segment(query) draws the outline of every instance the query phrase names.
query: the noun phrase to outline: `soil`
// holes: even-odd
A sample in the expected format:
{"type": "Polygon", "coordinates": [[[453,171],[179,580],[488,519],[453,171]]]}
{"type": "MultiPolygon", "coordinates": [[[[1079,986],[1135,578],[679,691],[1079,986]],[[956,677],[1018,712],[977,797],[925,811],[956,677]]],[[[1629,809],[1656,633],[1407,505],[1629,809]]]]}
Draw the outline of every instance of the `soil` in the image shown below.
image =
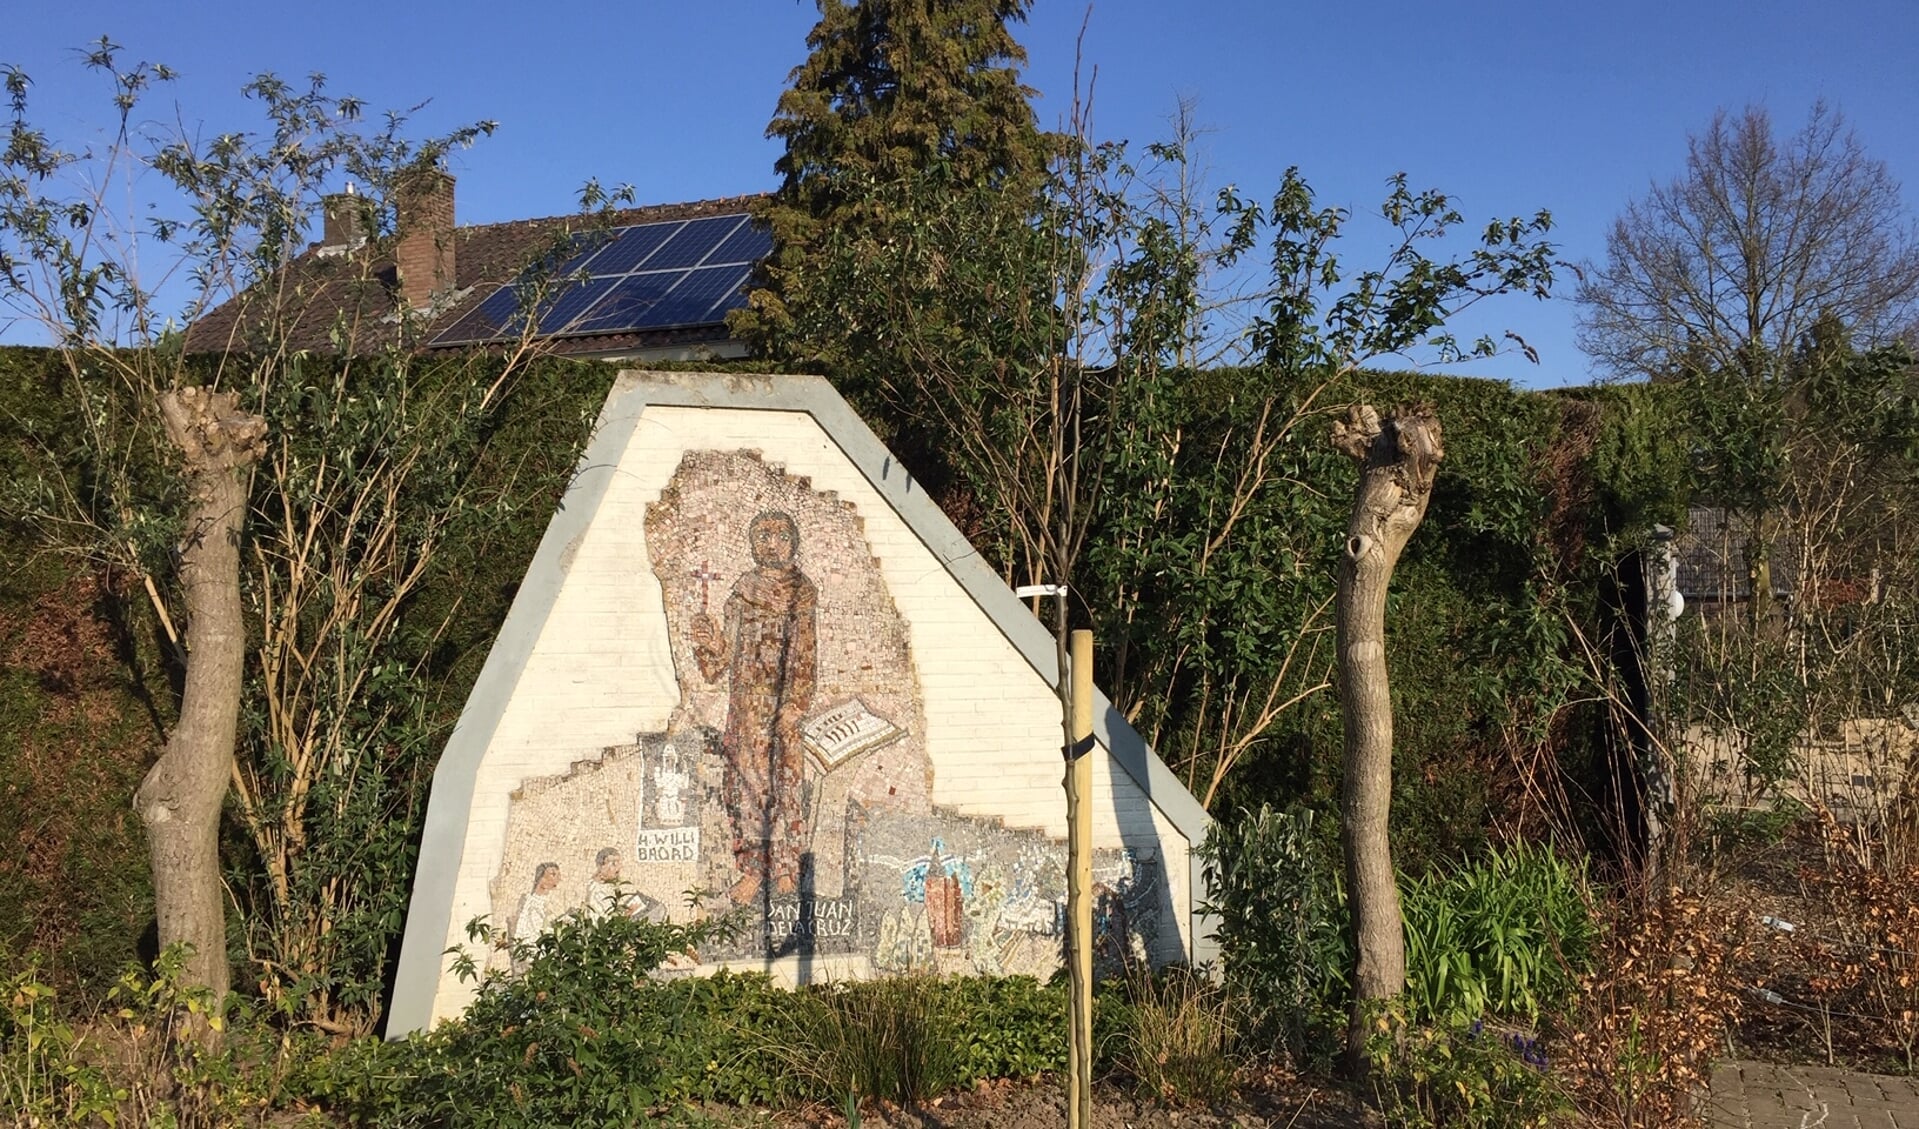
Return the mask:
{"type": "MultiPolygon", "coordinates": [[[[1096,1086],[1091,1129],[1344,1129],[1373,1123],[1370,1113],[1341,1090],[1308,1080],[1280,1077],[1214,1106],[1162,1104],[1141,1098],[1124,1089],[1109,1085],[1096,1086]]],[[[860,1129],[1057,1129],[1068,1122],[1062,1083],[1055,1079],[1035,1082],[983,1084],[972,1092],[947,1096],[919,1110],[879,1109],[870,1104],[862,1111],[860,1129]]],[[[785,1129],[843,1129],[848,1123],[839,1111],[818,1110],[780,1115],[766,1123],[785,1129]]]]}
{"type": "Polygon", "coordinates": [[[1728,1054],[1769,1063],[1817,1063],[1879,1073],[1904,1073],[1906,1068],[1889,1033],[1892,1025],[1885,1014],[1867,1014],[1867,1001],[1852,995],[1829,1000],[1816,986],[1819,975],[1831,972],[1829,957],[1807,943],[1809,939],[1834,936],[1841,930],[1808,886],[1806,875],[1829,866],[1817,824],[1809,820],[1736,846],[1722,862],[1722,895],[1746,904],[1752,924],[1745,936],[1725,939],[1737,947],[1732,971],[1745,991],[1744,1004],[1728,1054]],[[1793,926],[1765,925],[1766,920],[1793,926]]]}

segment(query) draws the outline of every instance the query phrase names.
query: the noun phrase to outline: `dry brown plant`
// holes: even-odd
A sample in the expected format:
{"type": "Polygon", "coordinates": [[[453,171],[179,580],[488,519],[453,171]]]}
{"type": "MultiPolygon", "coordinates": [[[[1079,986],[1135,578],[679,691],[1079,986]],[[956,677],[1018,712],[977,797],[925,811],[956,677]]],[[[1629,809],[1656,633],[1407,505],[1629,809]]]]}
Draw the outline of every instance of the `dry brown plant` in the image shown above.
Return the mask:
{"type": "Polygon", "coordinates": [[[1592,971],[1582,977],[1574,1004],[1557,1023],[1555,1060],[1579,1111],[1595,1126],[1645,1127],[1699,1124],[1710,1070],[1742,1008],[1742,1001],[1729,968],[1743,957],[1750,914],[1737,901],[1678,891],[1625,894],[1600,907],[1603,933],[1592,971]]]}

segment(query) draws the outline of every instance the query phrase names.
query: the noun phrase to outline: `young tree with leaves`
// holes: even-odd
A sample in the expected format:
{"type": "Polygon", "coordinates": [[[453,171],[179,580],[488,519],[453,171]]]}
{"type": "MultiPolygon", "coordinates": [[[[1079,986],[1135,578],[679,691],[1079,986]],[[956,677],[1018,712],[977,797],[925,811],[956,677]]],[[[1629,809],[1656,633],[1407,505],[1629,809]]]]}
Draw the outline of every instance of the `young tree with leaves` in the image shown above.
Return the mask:
{"type": "MultiPolygon", "coordinates": [[[[324,195],[349,176],[359,187],[368,252],[337,264],[347,284],[379,291],[380,249],[390,247],[397,198],[409,179],[494,128],[485,122],[420,142],[403,136],[403,118],[366,128],[356,99],[328,96],[318,75],[304,90],[261,74],[245,90],[265,113],[262,133],[151,132],[135,114],[169,69],[122,62],[119,47],[102,39],[85,63],[109,82],[114,116],[105,140],[92,147],[64,147],[29,119],[31,79],[15,68],[4,75],[12,106],[7,148],[0,156],[0,303],[52,340],[80,426],[78,449],[32,453],[41,474],[7,497],[9,516],[42,529],[47,544],[139,581],[183,671],[181,696],[160,756],[139,788],[135,805],[148,831],[160,944],[192,947],[186,978],[222,996],[228,988],[227,889],[217,846],[230,783],[239,782],[240,815],[265,864],[297,855],[308,819],[301,805],[320,779],[358,771],[337,756],[288,773],[303,747],[274,746],[236,762],[236,743],[257,751],[251,718],[291,702],[301,714],[292,729],[334,737],[362,706],[302,691],[247,709],[251,649],[269,666],[328,655],[361,680],[379,653],[337,645],[387,569],[418,570],[417,544],[400,535],[398,558],[331,525],[390,511],[420,453],[387,433],[365,452],[328,451],[289,469],[287,427],[318,424],[343,445],[356,392],[347,381],[311,387],[284,331],[317,295],[286,282],[324,195]],[[244,338],[183,348],[184,329],[226,300],[243,302],[244,338]],[[251,472],[264,458],[281,478],[269,495],[288,502],[260,536],[248,520],[262,509],[251,472]],[[255,619],[264,596],[320,603],[323,588],[332,609],[324,618],[255,619]],[[345,574],[311,568],[332,547],[331,533],[359,563],[345,574]],[[111,203],[126,197],[154,204],[146,227],[111,203]]],[[[358,876],[337,873],[323,883],[338,908],[362,896],[358,876]]],[[[336,336],[350,353],[367,310],[339,311],[336,336]]],[[[285,968],[280,948],[260,955],[267,983],[279,983],[285,968]]],[[[332,969],[300,969],[309,986],[325,984],[332,969]]],[[[323,934],[338,915],[323,908],[309,924],[323,934]]],[[[409,413],[386,406],[383,428],[409,413]]],[[[269,912],[292,917],[298,909],[283,900],[269,912]]],[[[391,617],[394,607],[372,600],[368,610],[391,617]]]]}
{"type": "MultiPolygon", "coordinates": [[[[1555,276],[1550,214],[1492,222],[1483,229],[1478,246],[1458,259],[1433,260],[1423,248],[1463,224],[1463,216],[1444,193],[1411,191],[1403,174],[1393,179],[1379,215],[1397,232],[1381,265],[1344,280],[1335,248],[1350,215],[1343,209],[1320,207],[1298,171],[1290,169],[1265,218],[1272,226],[1274,281],[1267,310],[1254,329],[1270,366],[1283,372],[1308,373],[1330,385],[1376,358],[1429,349],[1440,362],[1493,354],[1499,344],[1487,336],[1464,347],[1443,330],[1448,320],[1482,299],[1515,292],[1545,298],[1555,276]]],[[[1381,418],[1373,407],[1356,404],[1333,430],[1333,444],[1360,467],[1360,478],[1338,565],[1338,679],[1345,736],[1341,829],[1356,962],[1347,1060],[1359,1070],[1372,1012],[1403,989],[1406,967],[1398,896],[1389,838],[1394,723],[1386,680],[1386,593],[1395,562],[1425,514],[1443,451],[1437,418],[1416,407],[1381,418]]]]}
{"type": "MultiPolygon", "coordinates": [[[[876,2],[850,7],[827,0],[808,64],[799,69],[771,132],[786,139],[785,183],[766,213],[781,248],[738,328],[790,357],[869,370],[873,397],[896,419],[919,420],[965,470],[989,526],[1004,531],[1002,562],[1008,576],[1119,594],[1108,616],[1132,638],[1156,612],[1144,595],[1178,574],[1183,596],[1224,590],[1130,667],[1131,717],[1200,686],[1199,724],[1225,728],[1203,789],[1215,795],[1225,773],[1287,706],[1325,686],[1288,680],[1324,606],[1281,629],[1294,641],[1283,659],[1252,678],[1230,670],[1237,652],[1215,648],[1248,569],[1221,585],[1219,570],[1254,535],[1269,499],[1292,488],[1285,471],[1325,399],[1369,362],[1418,353],[1441,363],[1494,353],[1499,341],[1460,342],[1445,331],[1447,320],[1486,297],[1548,293],[1554,266],[1549,214],[1491,222],[1464,256],[1434,260],[1425,249],[1464,222],[1448,197],[1393,179],[1379,215],[1393,235],[1374,267],[1352,272],[1340,252],[1349,212],[1319,205],[1298,170],[1289,171],[1268,207],[1227,190],[1210,211],[1192,193],[1183,142],[1150,150],[1172,176],[1143,176],[1121,146],[1094,144],[1076,99],[1073,127],[1033,203],[994,187],[1022,185],[1024,143],[949,159],[937,142],[978,133],[888,125],[899,48],[872,17],[899,10],[876,2]],[[1265,244],[1272,263],[1245,336],[1256,364],[1201,404],[1187,391],[1219,307],[1206,279],[1265,244]],[[1205,450],[1190,443],[1201,414],[1231,416],[1205,450]],[[1101,577],[1089,589],[1078,571],[1090,545],[1101,577]]],[[[1349,874],[1372,940],[1397,916],[1385,801],[1391,778],[1390,718],[1354,716],[1354,731],[1387,737],[1349,743],[1347,786],[1371,798],[1348,851],[1349,874]]],[[[1362,996],[1371,1004],[1403,984],[1405,958],[1368,943],[1362,996]]],[[[1000,137],[1033,137],[1022,96],[1000,137]]],[[[1418,497],[1428,497],[1437,449],[1436,428],[1418,497]]],[[[1017,89],[1009,72],[995,87],[1005,105],[1017,89]]],[[[1270,620],[1242,637],[1272,638],[1270,620]]],[[[1383,574],[1366,589],[1383,600],[1383,574]]],[[[1064,640],[1064,603],[1053,609],[1064,640]]]]}

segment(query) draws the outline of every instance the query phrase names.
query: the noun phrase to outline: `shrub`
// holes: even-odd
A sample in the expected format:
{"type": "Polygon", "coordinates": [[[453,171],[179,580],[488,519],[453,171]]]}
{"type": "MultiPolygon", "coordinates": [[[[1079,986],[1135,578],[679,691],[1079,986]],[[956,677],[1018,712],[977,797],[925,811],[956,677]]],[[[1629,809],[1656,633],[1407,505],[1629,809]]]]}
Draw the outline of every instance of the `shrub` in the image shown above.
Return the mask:
{"type": "Polygon", "coordinates": [[[1549,1124],[1568,1105],[1564,1094],[1547,1069],[1547,1061],[1536,1039],[1518,1032],[1498,1032],[1478,1021],[1467,1025],[1445,1024],[1402,1031],[1403,1023],[1384,1018],[1367,1046],[1376,1106],[1388,1125],[1414,1129],[1531,1129],[1549,1124]]]}
{"type": "Polygon", "coordinates": [[[1230,823],[1216,823],[1201,848],[1208,889],[1203,911],[1216,916],[1225,983],[1244,1000],[1249,1035],[1285,1050],[1297,1060],[1330,1051],[1332,1034],[1341,1029],[1350,957],[1344,900],[1335,877],[1337,871],[1315,840],[1313,811],[1300,809],[1281,812],[1265,806],[1230,823]]]}
{"type": "MultiPolygon", "coordinates": [[[[1067,996],[1063,982],[1043,986],[1030,977],[918,977],[846,982],[802,988],[795,996],[792,1023],[762,1037],[778,1041],[778,1055],[791,1065],[796,1097],[838,1103],[876,1097],[905,1107],[921,1103],[951,1088],[989,1079],[1023,1079],[1066,1068],[1067,1055],[1067,996]]],[[[1102,994],[1096,1018],[1111,1018],[1111,994],[1102,994]]]]}
{"type": "MultiPolygon", "coordinates": [[[[1068,998],[1064,979],[1044,986],[1029,976],[1007,977],[960,977],[939,982],[941,990],[949,995],[952,1012],[960,1018],[958,1041],[962,1055],[960,1084],[986,1079],[1026,1079],[1066,1068],[1068,1053],[1068,998]]],[[[1097,998],[1095,1017],[1098,1022],[1098,1007],[1106,1000],[1097,998]]]]}
{"type": "MultiPolygon", "coordinates": [[[[1026,1077],[1065,1066],[1065,990],[1023,978],[921,978],[826,985],[788,993],[760,974],[662,977],[659,966],[728,924],[662,925],[613,916],[597,922],[568,917],[517,953],[520,975],[488,974],[464,1016],[401,1043],[355,1042],[317,1065],[306,1080],[307,1096],[354,1123],[398,1127],[453,1124],[610,1126],[693,1116],[695,1103],[776,1105],[805,1100],[842,1104],[850,1094],[909,1104],[981,1078],[1026,1077]]],[[[485,943],[491,932],[478,922],[472,934],[485,943]]],[[[457,962],[472,976],[478,961],[457,962]]]]}
{"type": "Polygon", "coordinates": [[[1740,939],[1751,916],[1745,907],[1675,891],[1611,901],[1595,941],[1594,971],[1582,975],[1568,1009],[1553,1020],[1555,1058],[1580,1111],[1599,1122],[1624,1128],[1683,1125],[1692,1121],[1695,1097],[1708,1083],[1711,1065],[1741,1007],[1729,965],[1741,955],[1740,939]]]}
{"type": "MultiPolygon", "coordinates": [[[[1407,945],[1409,1018],[1467,1025],[1491,1013],[1536,1022],[1542,1013],[1570,998],[1579,974],[1590,965],[1594,940],[1590,889],[1583,867],[1567,862],[1548,847],[1520,843],[1494,850],[1486,858],[1454,870],[1400,879],[1407,945]]],[[[1312,812],[1261,809],[1230,825],[1216,825],[1203,848],[1208,886],[1206,911],[1216,915],[1226,982],[1244,998],[1250,1034],[1282,1046],[1297,1060],[1328,1058],[1344,1024],[1350,963],[1346,908],[1335,865],[1316,839],[1312,812]]]]}
{"type": "Polygon", "coordinates": [[[1863,851],[1828,812],[1821,812],[1819,828],[1827,846],[1824,866],[1803,868],[1801,875],[1813,919],[1787,936],[1802,968],[1818,970],[1804,979],[1813,1003],[1825,1020],[1828,1054],[1834,1041],[1845,1041],[1847,1048],[1871,1057],[1888,1056],[1910,1074],[1919,1051],[1919,894],[1919,860],[1901,864],[1889,850],[1863,851]],[[1846,1023],[1832,1024],[1833,1015],[1846,1015],[1846,1023]]]}
{"type": "MultiPolygon", "coordinates": [[[[400,1126],[453,1124],[610,1126],[631,1124],[692,1101],[776,1102],[792,1090],[756,1033],[784,1028],[789,1008],[763,975],[731,975],[673,980],[659,977],[660,966],[734,926],[725,918],[680,926],[610,915],[602,920],[566,917],[533,942],[515,946],[516,977],[492,971],[480,978],[478,994],[463,1016],[421,1036],[391,1044],[358,1044],[314,1081],[314,1095],[359,1123],[400,1126]]],[[[493,934],[483,921],[468,927],[475,942],[491,943],[493,934]]],[[[476,975],[478,961],[463,953],[454,964],[466,976],[476,975]]]]}
{"type": "Polygon", "coordinates": [[[937,980],[923,976],[830,984],[800,993],[793,1039],[777,1049],[788,1066],[814,1090],[849,1100],[880,1099],[905,1107],[916,1106],[960,1083],[966,1066],[959,1021],[952,996],[937,980]]]}
{"type": "Polygon", "coordinates": [[[106,1007],[83,1022],[60,1014],[54,993],[31,966],[0,979],[0,1107],[22,1124],[133,1125],[163,1128],[262,1124],[281,1098],[288,1069],[295,1058],[293,1042],[236,1003],[226,1015],[215,1010],[207,990],[181,981],[187,950],[175,946],[162,953],[151,971],[128,965],[106,993],[106,1007]]]}
{"type": "Polygon", "coordinates": [[[20,1124],[77,1123],[116,1112],[121,1095],[100,1066],[86,1062],[82,1054],[83,1036],[55,1012],[55,991],[40,980],[37,969],[29,967],[0,980],[0,1103],[20,1124]]]}

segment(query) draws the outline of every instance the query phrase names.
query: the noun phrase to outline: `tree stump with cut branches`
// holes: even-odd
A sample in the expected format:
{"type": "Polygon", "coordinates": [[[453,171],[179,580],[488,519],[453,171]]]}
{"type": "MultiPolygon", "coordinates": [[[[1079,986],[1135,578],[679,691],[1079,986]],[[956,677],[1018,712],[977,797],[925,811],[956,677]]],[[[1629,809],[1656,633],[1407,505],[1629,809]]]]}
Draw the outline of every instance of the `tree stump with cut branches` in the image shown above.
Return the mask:
{"type": "Polygon", "coordinates": [[[1347,1047],[1349,1067],[1357,1074],[1364,1072],[1367,1028],[1380,1004],[1399,995],[1405,987],[1406,961],[1401,911],[1388,835],[1392,781],[1393,724],[1385,650],[1385,610],[1389,581],[1401,551],[1424,518],[1437,468],[1444,455],[1439,421],[1430,406],[1404,410],[1382,421],[1372,406],[1356,405],[1333,428],[1333,446],[1356,461],[1360,475],[1338,572],[1337,617],[1338,678],[1344,729],[1343,844],[1356,963],[1347,1047]]]}
{"type": "Polygon", "coordinates": [[[247,511],[250,474],[265,450],[265,420],[240,409],[236,394],[186,386],[160,393],[158,404],[167,435],[180,452],[191,499],[180,547],[179,572],[186,612],[184,636],[187,658],[179,719],[161,755],[136,790],[135,806],[148,834],[160,946],[187,944],[194,950],[183,971],[189,983],[209,989],[218,1001],[230,986],[225,934],[225,901],[217,848],[221,810],[233,769],[247,640],[240,590],[239,542],[247,511]]]}

